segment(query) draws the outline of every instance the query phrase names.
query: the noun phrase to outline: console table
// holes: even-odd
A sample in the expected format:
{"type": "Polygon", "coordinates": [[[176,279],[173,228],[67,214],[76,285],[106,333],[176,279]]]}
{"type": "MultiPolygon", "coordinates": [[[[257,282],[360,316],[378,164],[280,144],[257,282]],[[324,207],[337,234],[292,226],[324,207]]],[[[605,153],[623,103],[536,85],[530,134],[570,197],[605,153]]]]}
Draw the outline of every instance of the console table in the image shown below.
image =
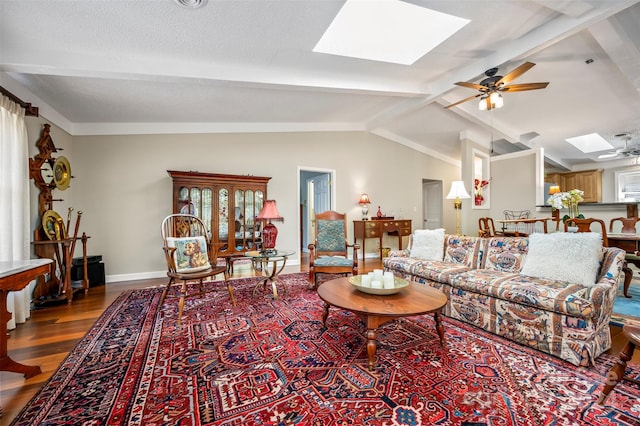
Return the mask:
{"type": "Polygon", "coordinates": [[[12,317],[12,313],[8,312],[7,307],[7,295],[9,291],[18,291],[23,289],[34,279],[45,274],[51,274],[52,260],[48,259],[32,259],[34,260],[14,261],[4,261],[0,262],[0,371],[10,371],[24,374],[26,379],[41,373],[40,366],[28,366],[15,361],[8,356],[7,345],[8,336],[7,333],[7,323],[12,317]]]}
{"type": "MultiPolygon", "coordinates": [[[[411,235],[412,231],[412,225],[411,220],[401,219],[383,219],[379,220],[365,220],[353,221],[354,227],[354,242],[357,243],[358,239],[362,239],[362,250],[363,262],[365,257],[365,242],[366,238],[377,238],[379,241],[379,247],[382,248],[382,242],[384,234],[398,237],[398,249],[402,251],[402,237],[411,235]]],[[[382,261],[382,251],[381,249],[379,255],[382,261]]]]}

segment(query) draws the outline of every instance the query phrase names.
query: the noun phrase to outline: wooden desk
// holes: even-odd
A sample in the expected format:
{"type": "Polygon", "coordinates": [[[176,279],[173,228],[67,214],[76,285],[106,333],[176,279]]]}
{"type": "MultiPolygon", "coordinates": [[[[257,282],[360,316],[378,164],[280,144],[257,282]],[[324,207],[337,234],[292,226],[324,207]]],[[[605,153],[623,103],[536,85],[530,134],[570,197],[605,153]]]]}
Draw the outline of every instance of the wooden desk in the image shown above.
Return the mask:
{"type": "MultiPolygon", "coordinates": [[[[379,247],[382,248],[382,240],[384,234],[390,235],[398,237],[398,249],[402,251],[402,237],[411,235],[412,231],[412,227],[411,220],[401,219],[392,219],[388,220],[365,220],[353,221],[354,227],[354,243],[357,243],[358,238],[362,240],[362,250],[363,262],[366,254],[365,245],[366,238],[377,238],[379,241],[379,247]]],[[[382,261],[382,251],[381,249],[379,255],[382,261]]]]}
{"type": "Polygon", "coordinates": [[[32,259],[34,260],[14,261],[0,261],[0,370],[22,373],[26,379],[41,373],[40,366],[29,366],[16,362],[9,357],[7,352],[7,323],[12,317],[12,313],[8,312],[7,307],[7,296],[9,291],[18,291],[24,288],[34,279],[45,274],[51,274],[53,261],[50,259],[32,259]]]}

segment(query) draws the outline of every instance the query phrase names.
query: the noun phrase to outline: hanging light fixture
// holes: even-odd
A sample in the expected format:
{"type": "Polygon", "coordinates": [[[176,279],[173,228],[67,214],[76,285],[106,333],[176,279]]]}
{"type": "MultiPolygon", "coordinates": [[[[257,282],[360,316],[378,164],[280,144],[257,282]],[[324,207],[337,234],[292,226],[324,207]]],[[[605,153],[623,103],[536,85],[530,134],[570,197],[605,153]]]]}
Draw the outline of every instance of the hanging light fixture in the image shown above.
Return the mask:
{"type": "Polygon", "coordinates": [[[497,92],[493,92],[480,98],[479,105],[479,110],[481,111],[490,110],[496,108],[501,108],[504,104],[504,100],[501,94],[497,92]]]}

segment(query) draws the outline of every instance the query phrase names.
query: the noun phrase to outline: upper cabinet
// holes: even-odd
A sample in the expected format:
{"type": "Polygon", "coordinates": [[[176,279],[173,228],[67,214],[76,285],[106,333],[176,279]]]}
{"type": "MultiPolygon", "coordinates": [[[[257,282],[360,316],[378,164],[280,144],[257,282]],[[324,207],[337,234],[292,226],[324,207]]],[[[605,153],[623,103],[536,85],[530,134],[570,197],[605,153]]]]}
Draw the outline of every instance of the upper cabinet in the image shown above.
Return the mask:
{"type": "Polygon", "coordinates": [[[558,184],[562,192],[574,189],[579,189],[584,191],[584,202],[602,202],[602,170],[588,170],[586,171],[563,173],[550,173],[545,175],[545,182],[558,184]]]}
{"type": "Polygon", "coordinates": [[[234,256],[249,250],[259,249],[262,241],[260,223],[255,219],[262,208],[267,195],[267,185],[270,177],[247,176],[193,172],[173,171],[168,171],[173,181],[173,212],[192,214],[199,217],[204,221],[211,236],[212,241],[218,248],[218,255],[222,257],[234,256]]]}

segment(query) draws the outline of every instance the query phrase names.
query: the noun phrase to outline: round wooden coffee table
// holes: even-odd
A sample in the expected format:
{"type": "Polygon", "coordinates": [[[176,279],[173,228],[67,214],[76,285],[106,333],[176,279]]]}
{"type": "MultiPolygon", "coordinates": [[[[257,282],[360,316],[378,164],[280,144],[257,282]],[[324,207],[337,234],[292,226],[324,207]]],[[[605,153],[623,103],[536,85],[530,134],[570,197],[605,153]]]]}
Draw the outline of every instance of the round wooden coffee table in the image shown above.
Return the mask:
{"type": "Polygon", "coordinates": [[[444,329],[441,322],[440,311],[447,301],[446,295],[438,290],[424,285],[413,283],[396,294],[383,296],[364,293],[356,289],[348,282],[348,278],[344,277],[328,281],[320,285],[316,292],[325,303],[322,319],[325,326],[329,311],[329,307],[332,306],[350,311],[361,317],[367,326],[367,347],[369,366],[369,370],[373,370],[375,365],[376,343],[377,328],[381,325],[396,318],[433,313],[441,345],[444,347],[444,329]]]}

